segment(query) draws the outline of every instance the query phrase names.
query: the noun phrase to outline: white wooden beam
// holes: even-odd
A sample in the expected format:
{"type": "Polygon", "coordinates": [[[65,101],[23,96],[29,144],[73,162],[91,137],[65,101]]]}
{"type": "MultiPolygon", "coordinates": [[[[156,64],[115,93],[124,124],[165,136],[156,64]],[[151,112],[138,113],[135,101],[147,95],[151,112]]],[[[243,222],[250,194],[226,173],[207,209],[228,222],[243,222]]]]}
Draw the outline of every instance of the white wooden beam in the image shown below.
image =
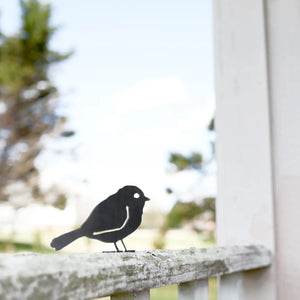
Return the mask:
{"type": "Polygon", "coordinates": [[[252,243],[264,243],[269,249],[274,249],[273,201],[270,128],[268,82],[265,35],[264,8],[262,0],[215,0],[215,7],[216,101],[217,106],[216,117],[218,177],[218,200],[217,204],[218,240],[219,245],[226,245],[252,243]]]}
{"type": "MultiPolygon", "coordinates": [[[[253,243],[261,243],[273,251],[275,251],[274,226],[273,187],[272,152],[271,132],[268,55],[266,21],[265,0],[214,0],[215,59],[216,89],[216,118],[218,179],[217,216],[217,236],[218,246],[253,243]]],[[[243,299],[276,299],[276,291],[275,272],[274,268],[268,272],[244,274],[242,287],[246,290],[248,285],[256,288],[243,293],[243,299]],[[265,281],[263,286],[259,280],[265,281]]],[[[222,290],[222,277],[220,284],[222,290]]]]}
{"type": "Polygon", "coordinates": [[[300,74],[300,0],[266,0],[266,14],[268,41],[268,57],[270,81],[271,114],[272,134],[274,191],[275,209],[276,247],[276,266],[278,299],[297,299],[299,296],[300,284],[299,280],[300,276],[300,237],[299,233],[300,223],[299,213],[300,209],[300,106],[300,86],[299,82],[300,74]]]}

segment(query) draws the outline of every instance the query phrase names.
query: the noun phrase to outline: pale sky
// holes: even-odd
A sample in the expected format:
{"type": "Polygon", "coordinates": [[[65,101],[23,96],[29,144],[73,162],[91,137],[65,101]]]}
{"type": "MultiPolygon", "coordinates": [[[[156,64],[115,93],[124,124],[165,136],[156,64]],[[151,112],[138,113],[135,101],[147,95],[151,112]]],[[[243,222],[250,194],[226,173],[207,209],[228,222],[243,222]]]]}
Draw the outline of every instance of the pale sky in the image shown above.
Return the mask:
{"type": "MultiPolygon", "coordinates": [[[[208,152],[208,134],[205,129],[214,112],[212,5],[210,0],[108,0],[51,0],[53,7],[53,24],[61,26],[52,42],[52,48],[63,51],[73,49],[75,53],[72,58],[54,68],[51,74],[61,92],[59,110],[69,117],[68,128],[76,130],[74,138],[50,145],[53,149],[66,151],[69,146],[74,150],[70,156],[64,155],[58,157],[48,153],[36,163],[43,168],[43,185],[49,185],[55,182],[68,185],[71,190],[80,192],[81,181],[85,181],[84,193],[89,194],[88,198],[98,202],[127,184],[138,185],[153,201],[151,205],[165,209],[169,209],[175,200],[165,194],[166,186],[173,186],[190,193],[191,183],[196,184],[203,195],[215,194],[215,180],[213,175],[199,186],[199,176],[193,172],[187,175],[171,175],[167,172],[168,164],[168,156],[171,151],[179,151],[187,154],[191,151],[201,151],[208,152]]],[[[1,17],[0,22],[1,29],[6,33],[14,32],[18,26],[18,0],[0,0],[1,17]]]]}

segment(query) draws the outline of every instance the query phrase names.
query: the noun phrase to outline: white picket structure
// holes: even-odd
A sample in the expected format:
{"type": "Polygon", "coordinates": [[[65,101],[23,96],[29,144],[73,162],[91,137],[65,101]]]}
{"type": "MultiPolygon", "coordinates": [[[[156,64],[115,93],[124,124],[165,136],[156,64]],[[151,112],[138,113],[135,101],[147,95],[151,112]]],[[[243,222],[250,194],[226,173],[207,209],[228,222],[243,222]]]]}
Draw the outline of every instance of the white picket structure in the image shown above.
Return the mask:
{"type": "Polygon", "coordinates": [[[299,299],[300,289],[299,279],[300,275],[300,237],[299,233],[300,223],[300,86],[300,0],[213,0],[214,6],[215,63],[216,91],[216,123],[217,141],[216,146],[218,169],[217,230],[217,242],[220,247],[239,244],[262,244],[272,251],[274,259],[271,269],[252,272],[244,272],[240,278],[237,274],[222,277],[219,284],[220,299],[228,299],[222,294],[228,294],[230,284],[238,294],[234,299],[251,300],[299,299]]]}

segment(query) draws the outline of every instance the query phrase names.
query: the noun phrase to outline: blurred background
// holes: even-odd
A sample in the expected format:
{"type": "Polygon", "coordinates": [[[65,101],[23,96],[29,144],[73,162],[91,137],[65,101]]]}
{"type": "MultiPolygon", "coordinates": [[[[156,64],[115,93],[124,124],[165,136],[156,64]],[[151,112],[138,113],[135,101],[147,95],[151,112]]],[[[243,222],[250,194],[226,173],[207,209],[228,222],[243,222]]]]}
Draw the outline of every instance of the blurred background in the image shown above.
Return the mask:
{"type": "MultiPolygon", "coordinates": [[[[151,200],[146,205],[141,228],[125,240],[128,248],[138,250],[199,247],[215,245],[215,227],[216,166],[215,159],[213,55],[212,14],[211,1],[185,0],[120,1],[72,0],[0,0],[0,229],[0,252],[32,251],[51,253],[50,242],[54,237],[79,226],[86,218],[94,206],[125,185],[138,185],[151,200]]],[[[114,250],[114,245],[81,238],[65,248],[64,253],[114,250]]]]}

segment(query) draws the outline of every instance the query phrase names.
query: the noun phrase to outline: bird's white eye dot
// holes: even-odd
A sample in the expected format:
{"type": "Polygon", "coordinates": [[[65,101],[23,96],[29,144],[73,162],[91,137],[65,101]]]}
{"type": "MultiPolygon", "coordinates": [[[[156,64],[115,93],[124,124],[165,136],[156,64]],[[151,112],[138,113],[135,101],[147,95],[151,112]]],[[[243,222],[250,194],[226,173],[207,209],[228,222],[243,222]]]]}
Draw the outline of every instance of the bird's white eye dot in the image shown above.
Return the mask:
{"type": "Polygon", "coordinates": [[[134,196],[134,198],[138,199],[140,196],[140,194],[139,193],[135,193],[134,196]]]}

